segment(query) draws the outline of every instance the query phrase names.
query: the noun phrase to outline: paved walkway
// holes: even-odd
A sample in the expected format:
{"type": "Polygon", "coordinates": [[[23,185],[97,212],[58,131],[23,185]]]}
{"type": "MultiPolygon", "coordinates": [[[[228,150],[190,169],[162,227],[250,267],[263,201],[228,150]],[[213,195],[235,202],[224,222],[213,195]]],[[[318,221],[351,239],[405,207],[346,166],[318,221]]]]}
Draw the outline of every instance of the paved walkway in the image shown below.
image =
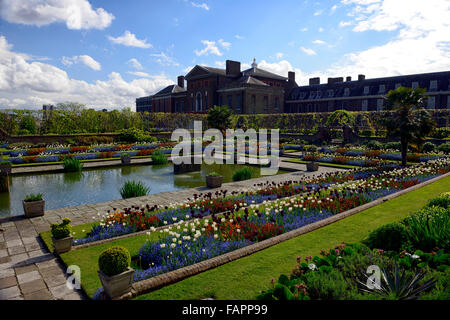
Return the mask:
{"type": "MultiPolygon", "coordinates": [[[[194,194],[211,190],[204,187],[200,187],[178,191],[162,193],[136,198],[124,200],[117,200],[101,203],[78,206],[46,211],[43,217],[27,219],[22,216],[9,218],[0,223],[0,253],[0,300],[13,299],[47,300],[52,299],[84,299],[81,291],[67,289],[66,284],[66,275],[65,268],[52,253],[49,253],[39,236],[40,232],[49,230],[51,222],[59,222],[65,217],[69,217],[74,225],[92,222],[97,213],[104,213],[109,209],[147,205],[165,205],[186,200],[194,194]]],[[[340,171],[340,169],[321,167],[316,173],[306,172],[306,165],[282,162],[280,166],[299,171],[238,182],[226,183],[219,189],[226,189],[229,193],[233,191],[245,191],[254,188],[254,184],[270,181],[279,182],[290,180],[298,181],[308,176],[329,172],[340,171]]]]}

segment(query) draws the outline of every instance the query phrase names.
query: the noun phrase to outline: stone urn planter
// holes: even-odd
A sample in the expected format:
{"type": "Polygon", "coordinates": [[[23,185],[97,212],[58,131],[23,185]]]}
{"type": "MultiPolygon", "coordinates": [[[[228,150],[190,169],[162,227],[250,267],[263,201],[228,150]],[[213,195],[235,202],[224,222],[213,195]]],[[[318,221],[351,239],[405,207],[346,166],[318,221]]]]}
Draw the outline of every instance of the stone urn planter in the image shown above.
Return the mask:
{"type": "Polygon", "coordinates": [[[208,188],[217,188],[221,187],[223,179],[223,177],[219,175],[207,175],[206,178],[206,183],[208,188]]]}
{"type": "Polygon", "coordinates": [[[130,164],[131,160],[131,157],[127,155],[128,156],[122,156],[121,159],[121,163],[124,164],[130,164]]]}
{"type": "Polygon", "coordinates": [[[111,276],[108,276],[98,269],[98,274],[101,282],[103,286],[105,294],[111,299],[122,295],[131,291],[133,279],[134,271],[130,266],[125,271],[119,274],[111,276]]]}
{"type": "Polygon", "coordinates": [[[5,163],[0,163],[0,174],[5,175],[10,175],[11,173],[12,165],[10,163],[4,164],[5,163]]]}
{"type": "Polygon", "coordinates": [[[64,253],[70,251],[72,247],[73,237],[71,236],[68,237],[60,239],[56,239],[53,237],[52,236],[53,245],[55,252],[58,254],[64,253]]]}
{"type": "Polygon", "coordinates": [[[45,201],[46,200],[32,201],[28,201],[22,200],[24,212],[26,217],[30,218],[42,216],[44,215],[45,201]]]}
{"type": "Polygon", "coordinates": [[[312,162],[307,163],[307,171],[310,172],[318,171],[319,166],[317,162],[312,161],[312,162]]]}

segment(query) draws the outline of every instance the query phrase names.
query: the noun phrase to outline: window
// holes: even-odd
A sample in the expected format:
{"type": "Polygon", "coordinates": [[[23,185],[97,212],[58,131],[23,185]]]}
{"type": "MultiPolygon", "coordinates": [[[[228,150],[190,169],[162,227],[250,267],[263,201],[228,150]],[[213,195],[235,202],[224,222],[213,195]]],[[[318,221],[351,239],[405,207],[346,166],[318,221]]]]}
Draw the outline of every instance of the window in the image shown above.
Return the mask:
{"type": "Polygon", "coordinates": [[[377,99],[377,111],[382,111],[383,107],[383,99],[377,99]]]}
{"type": "Polygon", "coordinates": [[[368,107],[368,100],[363,100],[362,103],[362,111],[367,111],[368,107]]]}
{"type": "Polygon", "coordinates": [[[206,91],[205,94],[205,110],[208,110],[209,106],[208,101],[208,96],[206,91]]]}
{"type": "Polygon", "coordinates": [[[251,101],[252,113],[256,113],[256,96],[254,95],[251,96],[251,101]]]}
{"type": "Polygon", "coordinates": [[[428,96],[427,104],[427,108],[430,109],[435,109],[435,98],[434,96],[430,96],[429,98],[428,96]]]}
{"type": "Polygon", "coordinates": [[[202,110],[202,95],[199,91],[196,95],[196,107],[195,111],[198,112],[202,110]]]}
{"type": "Polygon", "coordinates": [[[207,80],[204,81],[204,86],[207,87],[209,86],[209,81],[207,80]]]}
{"type": "Polygon", "coordinates": [[[363,95],[364,93],[364,95],[368,95],[369,93],[369,86],[365,86],[364,89],[363,95]]]}
{"type": "Polygon", "coordinates": [[[400,83],[396,83],[395,85],[395,89],[399,88],[399,87],[403,85],[400,83]]]}
{"type": "Polygon", "coordinates": [[[419,87],[419,83],[417,82],[412,82],[412,89],[417,89],[419,87]]]}
{"type": "Polygon", "coordinates": [[[242,108],[241,103],[242,103],[241,99],[241,95],[239,93],[236,97],[236,113],[241,113],[241,106],[242,108]]]}
{"type": "Polygon", "coordinates": [[[277,112],[278,111],[279,105],[279,98],[280,97],[276,96],[274,102],[274,108],[277,112]]]}
{"type": "Polygon", "coordinates": [[[317,95],[316,98],[319,99],[321,98],[322,94],[322,92],[321,91],[317,91],[317,95]]]}
{"type": "Polygon", "coordinates": [[[309,99],[314,99],[315,97],[316,92],[315,91],[311,91],[310,94],[309,99]]]}
{"type": "Polygon", "coordinates": [[[433,90],[437,90],[437,80],[431,80],[430,83],[430,88],[428,89],[433,90]]]}
{"type": "Polygon", "coordinates": [[[385,89],[386,91],[385,86],[384,83],[383,85],[382,83],[379,87],[379,93],[381,94],[385,93],[385,89]]]}
{"type": "Polygon", "coordinates": [[[263,100],[264,110],[266,112],[270,111],[269,110],[268,96],[264,96],[263,100]]]}
{"type": "Polygon", "coordinates": [[[229,95],[227,97],[227,105],[231,110],[232,108],[232,97],[233,96],[229,95]]]}
{"type": "Polygon", "coordinates": [[[328,89],[328,97],[333,97],[334,95],[334,90],[330,89],[329,91],[328,89]]]}
{"type": "Polygon", "coordinates": [[[350,89],[349,88],[345,88],[344,91],[344,96],[349,96],[350,92],[350,89]]]}
{"type": "Polygon", "coordinates": [[[328,112],[332,112],[333,110],[333,101],[328,101],[328,112]]]}

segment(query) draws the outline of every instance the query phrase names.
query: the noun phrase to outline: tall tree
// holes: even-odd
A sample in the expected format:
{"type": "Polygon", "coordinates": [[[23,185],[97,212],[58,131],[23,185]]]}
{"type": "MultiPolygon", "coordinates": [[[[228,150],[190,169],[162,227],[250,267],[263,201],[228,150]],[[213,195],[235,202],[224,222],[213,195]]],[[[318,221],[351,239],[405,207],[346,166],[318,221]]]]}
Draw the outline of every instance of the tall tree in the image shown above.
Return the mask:
{"type": "Polygon", "coordinates": [[[210,128],[214,128],[224,132],[226,129],[231,127],[231,121],[232,111],[226,106],[214,106],[214,108],[210,109],[208,112],[207,119],[207,123],[209,127],[210,128]]]}
{"type": "Polygon", "coordinates": [[[400,87],[395,90],[389,91],[385,98],[387,102],[386,109],[391,112],[385,116],[382,122],[386,128],[388,138],[399,138],[401,143],[402,166],[405,166],[407,162],[407,156],[408,144],[413,143],[419,144],[432,130],[435,124],[427,110],[423,107],[424,94],[426,90],[422,88],[415,89],[403,87],[400,87]]]}

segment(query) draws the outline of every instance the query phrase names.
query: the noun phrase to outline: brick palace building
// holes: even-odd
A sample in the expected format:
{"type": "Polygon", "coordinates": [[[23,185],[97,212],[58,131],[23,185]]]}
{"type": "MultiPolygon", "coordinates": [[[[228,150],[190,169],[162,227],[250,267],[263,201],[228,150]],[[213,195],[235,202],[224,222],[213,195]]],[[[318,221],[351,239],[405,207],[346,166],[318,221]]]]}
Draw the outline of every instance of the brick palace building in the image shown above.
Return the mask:
{"type": "Polygon", "coordinates": [[[301,86],[297,85],[294,72],[289,72],[287,78],[258,68],[255,59],[250,69],[242,71],[240,62],[226,60],[226,69],[221,69],[197,65],[185,76],[178,76],[178,84],[169,86],[151,96],[136,99],[136,112],[164,112],[171,113],[206,112],[215,105],[226,105],[232,109],[235,114],[294,113],[319,112],[330,112],[342,109],[353,111],[379,111],[383,109],[383,97],[387,92],[400,86],[416,88],[426,88],[426,108],[431,109],[443,109],[450,108],[450,71],[399,76],[368,79],[363,75],[354,80],[350,77],[328,78],[327,83],[320,83],[320,78],[309,78],[309,85],[301,86]]]}

